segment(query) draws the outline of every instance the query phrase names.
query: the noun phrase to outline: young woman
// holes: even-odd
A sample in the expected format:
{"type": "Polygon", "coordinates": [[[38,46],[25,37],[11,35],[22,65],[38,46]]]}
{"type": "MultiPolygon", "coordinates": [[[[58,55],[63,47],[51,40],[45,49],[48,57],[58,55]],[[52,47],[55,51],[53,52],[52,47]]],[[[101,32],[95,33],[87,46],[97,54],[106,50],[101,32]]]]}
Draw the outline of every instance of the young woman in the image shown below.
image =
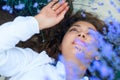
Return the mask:
{"type": "MultiPolygon", "coordinates": [[[[17,17],[13,22],[9,22],[4,24],[0,26],[0,74],[7,77],[10,77],[10,80],[67,80],[73,80],[82,79],[84,76],[87,68],[90,63],[89,60],[92,60],[93,56],[92,58],[93,51],[97,51],[97,47],[93,45],[94,49],[93,47],[94,50],[88,51],[86,46],[87,46],[92,43],[96,44],[97,42],[95,38],[89,34],[89,30],[97,31],[101,32],[103,27],[104,23],[91,14],[87,13],[79,12],[67,18],[63,19],[65,15],[69,8],[68,3],[63,0],[61,1],[63,2],[57,2],[57,0],[53,0],[46,6],[41,10],[39,14],[38,14],[34,17],[31,16],[27,17],[17,17]],[[39,35],[36,35],[38,36],[31,39],[35,41],[36,41],[34,46],[38,46],[37,47],[33,47],[36,51],[33,50],[29,48],[22,48],[16,46],[16,44],[20,41],[25,41],[29,39],[34,35],[36,34],[40,34],[41,30],[44,30],[49,28],[50,30],[50,34],[49,31],[46,37],[46,41],[42,44],[39,44],[39,35]],[[88,62],[87,63],[83,63],[81,59],[76,56],[77,55],[82,55],[84,54],[85,55],[84,59],[86,60],[87,58],[88,62]],[[78,69],[78,72],[74,71],[74,69],[78,69]],[[52,29],[53,25],[55,29],[52,29]],[[59,22],[59,26],[57,25],[59,22]],[[59,59],[59,55],[61,56],[59,59]]],[[[29,43],[28,46],[29,47],[29,43]]]]}

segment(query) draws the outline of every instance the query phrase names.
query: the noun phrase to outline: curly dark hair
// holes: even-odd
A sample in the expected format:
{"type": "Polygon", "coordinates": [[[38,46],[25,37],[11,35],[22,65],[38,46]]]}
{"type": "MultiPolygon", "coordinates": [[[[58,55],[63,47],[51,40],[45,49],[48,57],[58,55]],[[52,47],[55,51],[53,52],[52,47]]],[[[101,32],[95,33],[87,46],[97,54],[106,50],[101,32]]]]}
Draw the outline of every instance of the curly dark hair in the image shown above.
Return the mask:
{"type": "Polygon", "coordinates": [[[41,52],[43,50],[47,51],[48,55],[51,57],[56,59],[56,60],[58,59],[58,55],[61,53],[59,49],[59,47],[65,34],[67,31],[75,22],[80,21],[84,21],[88,22],[92,24],[96,27],[97,31],[101,33],[102,35],[103,33],[103,27],[105,27],[106,26],[104,22],[101,20],[97,18],[97,16],[87,12],[81,11],[79,11],[74,14],[72,14],[64,18],[60,23],[49,29],[43,30],[42,33],[34,35],[32,38],[25,42],[21,42],[16,46],[24,47],[24,48],[28,47],[33,49],[34,50],[38,52],[41,52]],[[43,42],[42,38],[43,40],[43,38],[41,34],[44,34],[45,41],[43,42]]]}

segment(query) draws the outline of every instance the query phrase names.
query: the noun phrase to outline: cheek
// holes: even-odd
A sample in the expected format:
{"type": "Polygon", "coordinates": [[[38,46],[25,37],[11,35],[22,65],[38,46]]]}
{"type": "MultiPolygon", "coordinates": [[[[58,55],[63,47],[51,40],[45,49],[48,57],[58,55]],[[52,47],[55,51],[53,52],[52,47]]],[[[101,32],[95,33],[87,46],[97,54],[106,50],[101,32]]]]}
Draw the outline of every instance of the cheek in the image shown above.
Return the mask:
{"type": "Polygon", "coordinates": [[[87,43],[92,44],[93,44],[97,42],[96,39],[90,36],[89,35],[86,41],[87,43]]]}
{"type": "Polygon", "coordinates": [[[71,36],[73,35],[67,34],[63,37],[62,44],[70,43],[71,42],[73,37],[71,36]]]}
{"type": "Polygon", "coordinates": [[[65,35],[62,41],[61,46],[61,50],[63,53],[67,53],[67,51],[69,51],[72,47],[73,49],[72,45],[72,41],[73,43],[74,36],[72,35],[66,34],[68,35],[65,35]]]}

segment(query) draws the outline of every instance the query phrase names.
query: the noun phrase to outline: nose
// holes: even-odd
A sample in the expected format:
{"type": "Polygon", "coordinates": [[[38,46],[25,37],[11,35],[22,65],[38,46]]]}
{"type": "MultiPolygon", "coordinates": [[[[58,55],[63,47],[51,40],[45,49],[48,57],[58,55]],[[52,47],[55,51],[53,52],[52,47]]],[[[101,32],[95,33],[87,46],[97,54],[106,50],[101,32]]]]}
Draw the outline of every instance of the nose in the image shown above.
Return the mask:
{"type": "Polygon", "coordinates": [[[78,37],[83,38],[81,39],[86,39],[86,34],[84,33],[78,33],[78,37]]]}

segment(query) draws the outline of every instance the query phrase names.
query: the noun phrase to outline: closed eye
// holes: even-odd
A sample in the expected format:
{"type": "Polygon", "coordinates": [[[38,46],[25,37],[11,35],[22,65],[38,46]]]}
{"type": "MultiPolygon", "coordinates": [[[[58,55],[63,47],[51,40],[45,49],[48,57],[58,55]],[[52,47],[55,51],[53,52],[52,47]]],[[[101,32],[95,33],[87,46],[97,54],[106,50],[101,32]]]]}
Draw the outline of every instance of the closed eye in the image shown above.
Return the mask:
{"type": "Polygon", "coordinates": [[[95,30],[91,28],[89,28],[89,30],[87,34],[91,35],[91,32],[92,34],[95,30]]]}
{"type": "Polygon", "coordinates": [[[70,32],[73,31],[80,32],[75,28],[73,28],[69,30],[70,32]]]}

